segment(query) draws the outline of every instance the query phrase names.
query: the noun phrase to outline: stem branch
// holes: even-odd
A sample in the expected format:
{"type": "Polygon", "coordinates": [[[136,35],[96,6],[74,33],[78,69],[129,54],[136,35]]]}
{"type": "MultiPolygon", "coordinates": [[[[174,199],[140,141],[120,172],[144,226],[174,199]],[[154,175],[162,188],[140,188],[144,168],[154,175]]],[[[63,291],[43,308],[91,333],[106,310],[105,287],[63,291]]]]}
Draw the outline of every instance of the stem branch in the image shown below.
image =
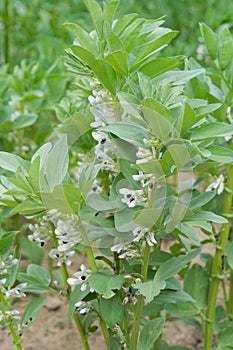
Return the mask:
{"type": "MultiPolygon", "coordinates": [[[[224,253],[229,234],[230,227],[230,223],[228,222],[222,225],[222,229],[219,235],[220,235],[219,241],[216,247],[216,251],[213,262],[212,271],[212,276],[209,289],[208,301],[206,318],[204,346],[204,350],[212,350],[213,331],[213,327],[215,315],[217,296],[218,292],[219,278],[221,274],[222,264],[222,256],[224,253]]],[[[224,203],[224,214],[229,214],[231,210],[232,201],[233,179],[233,164],[230,164],[228,172],[228,180],[226,185],[227,189],[225,192],[224,203]]]]}

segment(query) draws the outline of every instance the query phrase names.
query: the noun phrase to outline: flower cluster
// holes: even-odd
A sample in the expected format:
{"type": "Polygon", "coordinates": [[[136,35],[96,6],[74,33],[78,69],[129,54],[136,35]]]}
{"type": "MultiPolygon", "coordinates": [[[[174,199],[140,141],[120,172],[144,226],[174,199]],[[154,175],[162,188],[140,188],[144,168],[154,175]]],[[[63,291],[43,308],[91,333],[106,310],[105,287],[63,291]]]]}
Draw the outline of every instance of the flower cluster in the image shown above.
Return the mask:
{"type": "Polygon", "coordinates": [[[91,309],[91,305],[88,303],[84,301],[80,301],[75,303],[76,309],[80,314],[84,315],[88,313],[91,309]]]}
{"type": "Polygon", "coordinates": [[[143,201],[146,201],[146,197],[144,195],[144,191],[142,190],[133,190],[125,188],[121,188],[119,191],[119,193],[123,195],[123,198],[120,200],[124,203],[127,204],[128,207],[135,207],[135,206],[143,201]]]}
{"type": "Polygon", "coordinates": [[[26,297],[26,294],[22,291],[27,287],[27,283],[22,283],[11,289],[6,289],[3,287],[2,286],[2,291],[7,299],[14,298],[26,297]]]}
{"type": "Polygon", "coordinates": [[[7,322],[10,320],[15,319],[17,320],[20,319],[20,315],[19,317],[20,312],[18,310],[14,309],[12,310],[11,310],[3,312],[0,309],[0,322],[4,321],[7,322]]]}
{"type": "Polygon", "coordinates": [[[98,80],[94,79],[90,84],[91,90],[92,88],[92,93],[88,98],[89,101],[92,106],[91,111],[95,117],[95,121],[90,125],[95,128],[96,128],[112,122],[113,120],[114,122],[114,110],[112,106],[113,99],[109,92],[105,89],[103,87],[98,80]]]}
{"type": "Polygon", "coordinates": [[[8,258],[3,261],[0,260],[0,275],[8,274],[7,273],[7,269],[17,264],[18,263],[18,259],[14,258],[13,255],[9,255],[8,258]]]}
{"type": "Polygon", "coordinates": [[[137,250],[132,248],[131,244],[129,243],[120,243],[111,247],[111,251],[116,253],[119,254],[121,254],[117,256],[121,259],[128,258],[132,258],[137,254],[137,250]]]}
{"type": "Polygon", "coordinates": [[[71,264],[70,257],[75,253],[74,246],[82,240],[79,233],[78,222],[74,215],[65,215],[56,210],[51,210],[45,215],[44,215],[40,223],[41,224],[29,224],[30,230],[34,232],[28,236],[29,240],[36,242],[38,242],[39,247],[43,247],[48,240],[53,240],[55,234],[57,243],[57,247],[50,249],[49,256],[53,259],[57,260],[57,266],[61,266],[64,262],[67,266],[71,264]]]}
{"type": "Polygon", "coordinates": [[[39,247],[43,247],[46,243],[51,237],[51,233],[48,228],[48,226],[43,220],[39,223],[41,224],[29,224],[29,228],[33,233],[29,235],[28,234],[28,239],[33,242],[37,242],[39,247]]]}
{"type": "Polygon", "coordinates": [[[71,217],[66,218],[66,220],[59,219],[57,222],[55,231],[54,232],[58,240],[58,251],[63,252],[67,251],[73,247],[73,246],[81,241],[81,238],[79,234],[78,225],[77,221],[73,215],[69,216],[71,217]]]}
{"type": "Polygon", "coordinates": [[[216,190],[217,194],[220,195],[224,190],[224,185],[225,179],[223,174],[220,174],[220,176],[206,188],[206,192],[208,192],[212,190],[216,190]]]}
{"type": "MultiPolygon", "coordinates": [[[[82,264],[79,271],[75,273],[74,274],[75,278],[68,278],[67,281],[71,286],[75,286],[81,284],[81,290],[83,291],[87,289],[88,287],[89,286],[87,281],[89,276],[90,276],[91,272],[90,270],[86,268],[86,266],[82,264]]],[[[91,292],[94,292],[92,291],[94,290],[90,289],[91,292]]]]}
{"type": "Polygon", "coordinates": [[[146,241],[149,246],[153,246],[158,243],[157,242],[152,231],[150,231],[146,228],[143,228],[140,226],[136,228],[135,229],[133,232],[134,237],[133,242],[138,242],[142,240],[144,238],[146,238],[146,241]]]}

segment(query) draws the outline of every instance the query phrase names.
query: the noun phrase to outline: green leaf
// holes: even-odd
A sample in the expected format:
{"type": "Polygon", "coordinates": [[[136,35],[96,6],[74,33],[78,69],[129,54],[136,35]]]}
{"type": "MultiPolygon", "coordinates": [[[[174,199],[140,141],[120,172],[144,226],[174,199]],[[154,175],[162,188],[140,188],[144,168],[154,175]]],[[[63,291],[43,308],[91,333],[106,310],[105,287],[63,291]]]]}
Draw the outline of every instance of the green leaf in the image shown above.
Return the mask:
{"type": "Polygon", "coordinates": [[[192,260],[201,252],[198,248],[197,250],[191,251],[189,254],[185,255],[181,255],[177,257],[173,257],[162,264],[160,266],[155,276],[155,281],[165,280],[171,277],[176,274],[181,270],[186,267],[188,263],[192,260]]]}
{"type": "Polygon", "coordinates": [[[28,175],[29,173],[29,179],[30,183],[32,186],[35,193],[39,193],[40,191],[40,157],[38,156],[32,163],[29,170],[28,175]]]}
{"type": "Polygon", "coordinates": [[[134,222],[140,226],[145,227],[149,229],[157,223],[163,211],[163,208],[152,208],[150,209],[146,208],[136,212],[134,219],[134,222]]]}
{"type": "Polygon", "coordinates": [[[44,257],[45,253],[44,249],[43,249],[39,247],[37,242],[31,242],[26,236],[20,239],[20,246],[22,250],[24,255],[32,261],[32,263],[39,265],[41,265],[42,261],[44,257]]]}
{"type": "Polygon", "coordinates": [[[158,27],[153,33],[153,41],[151,41],[147,43],[143,43],[142,47],[139,46],[138,51],[139,49],[139,52],[136,56],[131,68],[131,71],[133,71],[141,65],[142,65],[145,60],[152,54],[157,51],[158,51],[159,47],[161,49],[173,39],[178,33],[178,31],[173,31],[169,29],[158,27]]]}
{"type": "Polygon", "coordinates": [[[20,114],[14,121],[12,127],[13,130],[16,130],[28,127],[34,124],[38,118],[39,117],[35,114],[20,114]]]}
{"type": "Polygon", "coordinates": [[[136,209],[127,207],[122,210],[118,211],[114,214],[114,221],[116,229],[120,232],[124,232],[131,231],[135,229],[136,225],[133,220],[135,214],[135,210],[136,209]]]}
{"type": "Polygon", "coordinates": [[[166,282],[163,280],[157,280],[153,279],[155,280],[144,282],[137,282],[137,283],[132,285],[135,289],[139,290],[140,294],[144,296],[148,302],[151,302],[155,296],[157,296],[160,292],[162,290],[166,288],[166,282]]]}
{"type": "Polygon", "coordinates": [[[232,150],[228,148],[215,145],[214,145],[204,148],[212,153],[211,154],[208,158],[219,163],[225,164],[226,163],[232,163],[233,161],[233,152],[232,150]]]}
{"type": "Polygon", "coordinates": [[[219,347],[221,350],[225,350],[229,345],[230,349],[232,349],[232,341],[233,327],[232,325],[224,329],[220,332],[219,341],[219,347]]]}
{"type": "Polygon", "coordinates": [[[83,62],[90,67],[90,68],[99,80],[111,93],[115,94],[116,90],[117,82],[116,72],[115,71],[110,64],[101,59],[97,60],[93,54],[82,47],[78,46],[72,46],[72,50],[75,55],[83,62]]]}
{"type": "Polygon", "coordinates": [[[161,141],[166,141],[169,137],[170,139],[170,133],[173,131],[174,127],[170,121],[169,114],[165,113],[166,109],[165,108],[161,108],[160,109],[159,104],[155,103],[156,102],[151,99],[146,99],[143,103],[144,107],[143,108],[143,114],[144,118],[148,124],[148,127],[151,131],[156,137],[161,139],[161,141]]]}
{"type": "Polygon", "coordinates": [[[44,174],[45,172],[47,182],[49,187],[49,191],[53,191],[55,187],[56,186],[61,184],[64,178],[68,168],[68,148],[67,137],[66,135],[62,135],[62,136],[54,145],[50,151],[48,155],[45,163],[43,169],[44,174]]]}
{"type": "Polygon", "coordinates": [[[114,19],[115,15],[116,12],[120,2],[119,0],[116,0],[112,1],[108,2],[110,3],[104,4],[103,11],[103,18],[111,25],[114,19]]]}
{"type": "Polygon", "coordinates": [[[162,332],[165,323],[165,319],[161,317],[158,317],[146,323],[141,331],[139,338],[139,341],[136,350],[147,350],[151,349],[154,343],[159,337],[162,332]]]}
{"type": "Polygon", "coordinates": [[[16,170],[20,167],[26,170],[28,170],[30,163],[17,156],[13,154],[2,151],[0,151],[0,167],[4,169],[12,172],[16,172],[16,170]]]}
{"type": "Polygon", "coordinates": [[[129,54],[121,50],[119,50],[111,53],[105,57],[105,61],[112,65],[119,73],[126,75],[128,74],[129,60],[129,54]]]}
{"type": "Polygon", "coordinates": [[[78,209],[77,203],[80,201],[81,197],[80,191],[78,188],[71,184],[60,184],[62,185],[55,186],[52,192],[41,192],[41,198],[44,205],[47,209],[56,209],[63,213],[69,214],[76,213],[77,213],[78,209]]]}
{"type": "MultiPolygon", "coordinates": [[[[164,117],[165,119],[170,121],[171,119],[170,113],[167,107],[162,104],[156,100],[152,98],[145,98],[142,102],[143,106],[144,106],[149,109],[150,109],[155,112],[163,118],[164,117]]],[[[142,77],[142,74],[139,73],[141,77],[142,77]]]]}
{"type": "Polygon", "coordinates": [[[110,271],[99,271],[94,274],[91,275],[88,279],[89,286],[94,289],[97,293],[101,294],[104,298],[108,299],[114,296],[116,294],[112,291],[115,289],[119,290],[121,288],[125,281],[123,276],[119,275],[115,275],[110,271]]]}
{"type": "Polygon", "coordinates": [[[101,298],[100,301],[99,308],[100,306],[100,312],[102,316],[106,322],[109,327],[112,328],[114,327],[116,323],[121,324],[123,320],[124,316],[124,307],[122,303],[122,301],[119,295],[116,295],[110,299],[105,299],[101,298]]]}
{"type": "Polygon", "coordinates": [[[199,106],[195,108],[195,112],[197,120],[197,121],[201,119],[205,116],[214,112],[219,109],[222,105],[221,103],[211,103],[213,104],[208,104],[199,106]]]}
{"type": "Polygon", "coordinates": [[[201,211],[199,212],[198,212],[193,215],[185,217],[185,220],[192,221],[211,221],[215,223],[223,224],[228,222],[228,220],[221,216],[215,214],[211,212],[205,211],[201,211]]]}
{"type": "Polygon", "coordinates": [[[71,326],[73,315],[75,311],[76,308],[75,305],[76,302],[81,301],[89,294],[89,290],[88,288],[84,291],[81,290],[81,285],[77,285],[73,291],[72,291],[69,302],[68,315],[68,322],[70,326],[71,326]]]}
{"type": "Polygon", "coordinates": [[[194,264],[188,271],[185,275],[184,282],[184,290],[192,296],[194,300],[196,300],[197,304],[202,311],[206,306],[207,304],[209,285],[209,274],[206,269],[204,269],[201,265],[197,264],[194,264]]]}
{"type": "Polygon", "coordinates": [[[212,59],[215,59],[217,55],[218,51],[218,37],[216,33],[208,26],[204,23],[199,23],[202,36],[205,42],[206,47],[209,54],[212,59]]]}
{"type": "Polygon", "coordinates": [[[107,43],[107,50],[108,52],[112,52],[120,50],[124,49],[123,48],[123,44],[119,38],[112,30],[108,22],[105,21],[104,24],[104,35],[106,39],[107,43]]]}
{"type": "Polygon", "coordinates": [[[177,304],[177,303],[186,301],[191,302],[195,302],[195,300],[187,293],[183,291],[179,290],[177,291],[169,290],[165,289],[167,290],[160,291],[162,292],[157,296],[154,298],[153,303],[158,304],[156,303],[165,305],[171,303],[177,304]]]}
{"type": "Polygon", "coordinates": [[[154,266],[158,266],[162,264],[164,262],[172,258],[172,255],[169,253],[165,251],[159,250],[155,250],[157,251],[152,252],[150,256],[150,260],[149,264],[154,266]]]}
{"type": "Polygon", "coordinates": [[[144,145],[143,138],[148,138],[148,134],[146,130],[137,124],[135,123],[123,122],[120,122],[116,123],[112,123],[107,126],[105,126],[98,129],[101,131],[109,132],[111,133],[126,141],[127,141],[137,146],[142,145],[144,145]]]}
{"type": "Polygon", "coordinates": [[[25,292],[30,292],[36,294],[47,293],[45,292],[51,291],[50,287],[49,287],[51,280],[51,278],[49,272],[44,268],[40,266],[34,264],[30,264],[27,268],[27,273],[18,273],[18,278],[20,282],[26,282],[27,284],[26,289],[25,287],[25,292]]]}
{"type": "Polygon", "coordinates": [[[100,39],[102,38],[103,26],[103,12],[101,7],[96,0],[84,0],[84,2],[89,11],[92,18],[92,20],[98,35],[100,39]]]}
{"type": "Polygon", "coordinates": [[[178,230],[185,236],[196,246],[200,246],[200,242],[199,238],[198,231],[186,222],[184,222],[177,225],[176,228],[178,230]]]}
{"type": "Polygon", "coordinates": [[[140,72],[150,77],[151,78],[153,78],[163,73],[178,67],[184,62],[184,56],[173,56],[175,57],[161,58],[157,58],[152,60],[147,63],[146,63],[139,68],[140,72]]]}
{"type": "Polygon", "coordinates": [[[38,213],[43,211],[46,209],[44,205],[40,201],[33,198],[27,198],[25,199],[11,211],[12,214],[16,214],[19,213],[23,215],[28,215],[38,213]]]}
{"type": "Polygon", "coordinates": [[[207,191],[209,192],[205,192],[201,193],[192,199],[190,203],[189,204],[189,209],[193,210],[198,209],[205,205],[206,204],[214,198],[216,194],[214,191],[207,191]]]}
{"type": "Polygon", "coordinates": [[[229,136],[233,135],[233,126],[230,125],[225,123],[218,123],[212,122],[210,123],[206,123],[197,128],[192,132],[191,136],[191,140],[193,141],[197,141],[214,138],[213,139],[221,137],[229,136]]]}
{"type": "Polygon", "coordinates": [[[195,113],[191,106],[186,102],[184,102],[181,107],[180,109],[179,116],[178,114],[176,125],[175,123],[176,131],[177,129],[181,136],[182,135],[192,127],[196,120],[195,113]]]}
{"type": "Polygon", "coordinates": [[[47,301],[47,297],[45,296],[41,297],[38,297],[34,299],[31,300],[24,311],[22,316],[20,322],[23,327],[26,321],[28,325],[30,325],[37,319],[40,309],[45,305],[47,301]]]}
{"type": "Polygon", "coordinates": [[[11,232],[7,232],[3,234],[0,238],[0,256],[2,257],[1,260],[3,257],[7,257],[10,252],[12,246],[14,242],[15,237],[18,233],[20,231],[13,231],[11,232]]]}
{"type": "Polygon", "coordinates": [[[73,32],[81,45],[83,47],[87,50],[96,54],[98,54],[98,47],[96,42],[82,27],[77,24],[71,23],[65,23],[65,26],[73,32]]]}
{"type": "Polygon", "coordinates": [[[233,42],[232,35],[230,31],[227,26],[224,26],[220,32],[219,37],[220,35],[220,40],[218,54],[218,61],[221,69],[224,70],[228,67],[232,59],[233,55],[233,42]]]}
{"type": "Polygon", "coordinates": [[[49,286],[50,282],[51,282],[51,278],[49,273],[48,270],[41,266],[36,265],[34,264],[30,264],[27,268],[27,275],[32,276],[37,280],[39,284],[49,286]]]}

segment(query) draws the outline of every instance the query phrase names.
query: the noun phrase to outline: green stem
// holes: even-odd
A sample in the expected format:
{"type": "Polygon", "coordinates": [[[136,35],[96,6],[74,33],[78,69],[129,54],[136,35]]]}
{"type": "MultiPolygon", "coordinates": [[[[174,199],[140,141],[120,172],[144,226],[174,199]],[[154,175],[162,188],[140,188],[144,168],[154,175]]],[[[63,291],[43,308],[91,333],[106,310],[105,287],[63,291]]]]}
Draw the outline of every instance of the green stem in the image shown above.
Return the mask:
{"type": "Polygon", "coordinates": [[[5,0],[4,5],[4,59],[5,63],[9,65],[10,67],[10,0],[5,0]]]}
{"type": "Polygon", "coordinates": [[[230,286],[229,291],[228,308],[228,313],[231,320],[233,319],[233,272],[231,269],[230,276],[230,286]]]}
{"type": "MultiPolygon", "coordinates": [[[[141,316],[144,304],[144,298],[141,294],[138,298],[138,301],[135,308],[135,317],[134,322],[132,328],[132,333],[131,337],[130,350],[136,350],[138,339],[138,338],[140,323],[141,316]]],[[[144,260],[142,268],[143,282],[145,282],[147,278],[148,267],[150,255],[150,246],[146,243],[144,254],[144,260]]]]}
{"type": "MultiPolygon", "coordinates": [[[[96,273],[98,270],[96,263],[96,261],[94,255],[89,239],[83,226],[81,224],[80,229],[79,227],[81,238],[82,236],[83,243],[85,246],[87,256],[91,269],[93,273],[96,273]]],[[[106,343],[107,349],[110,349],[110,339],[108,330],[107,325],[105,321],[102,317],[103,316],[99,315],[100,323],[101,327],[104,337],[106,343]]]]}
{"type": "MultiPolygon", "coordinates": [[[[75,323],[81,339],[84,349],[85,350],[90,350],[90,349],[86,335],[85,331],[82,324],[78,314],[74,312],[73,317],[75,323]]],[[[67,281],[67,280],[69,277],[69,275],[66,264],[64,262],[61,266],[61,270],[63,279],[63,281],[66,291],[66,297],[68,300],[69,302],[71,293],[71,288],[67,281]]],[[[53,238],[54,244],[57,249],[58,246],[58,241],[56,236],[54,232],[55,228],[53,223],[51,222],[52,229],[53,233],[53,238]]]]}
{"type": "Polygon", "coordinates": [[[79,228],[81,237],[85,246],[85,248],[87,256],[92,272],[97,272],[98,270],[95,259],[93,251],[91,247],[89,239],[83,226],[81,225],[79,228]]]}
{"type": "MultiPolygon", "coordinates": [[[[215,315],[216,305],[218,290],[219,281],[221,273],[222,263],[222,256],[224,253],[229,234],[230,227],[230,223],[228,222],[223,224],[222,229],[220,233],[220,237],[218,245],[216,245],[216,251],[213,262],[212,271],[212,276],[209,289],[208,301],[206,317],[206,321],[204,339],[204,350],[212,350],[213,331],[213,327],[215,315]]],[[[228,173],[227,190],[225,191],[224,204],[224,214],[229,214],[231,210],[232,201],[233,179],[233,163],[229,167],[228,173]]]]}
{"type": "Polygon", "coordinates": [[[162,337],[161,334],[154,344],[154,346],[153,350],[161,350],[162,346],[162,337]]]}
{"type": "MultiPolygon", "coordinates": [[[[22,340],[19,335],[18,336],[11,322],[11,320],[7,320],[7,325],[9,329],[13,339],[13,343],[14,343],[17,349],[18,350],[23,350],[23,348],[21,344],[22,340]]],[[[0,287],[0,297],[3,307],[3,309],[5,313],[11,310],[9,308],[8,305],[7,301],[0,287]]]]}

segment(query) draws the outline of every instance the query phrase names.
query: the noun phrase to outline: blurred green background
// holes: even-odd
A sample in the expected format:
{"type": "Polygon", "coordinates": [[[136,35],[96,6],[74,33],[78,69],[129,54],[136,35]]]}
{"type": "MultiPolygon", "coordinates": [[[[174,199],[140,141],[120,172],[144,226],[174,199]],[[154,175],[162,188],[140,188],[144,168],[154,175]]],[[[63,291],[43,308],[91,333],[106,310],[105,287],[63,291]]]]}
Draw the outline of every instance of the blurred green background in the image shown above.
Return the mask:
{"type": "MultiPolygon", "coordinates": [[[[0,62],[4,63],[4,28],[7,24],[10,43],[10,56],[12,65],[19,63],[23,59],[43,59],[44,64],[48,65],[64,53],[64,48],[70,45],[71,38],[62,25],[65,22],[75,22],[84,26],[85,28],[90,29],[90,19],[82,0],[0,0],[0,6],[1,48],[0,55],[0,62]],[[6,18],[7,6],[8,7],[9,19],[6,18]]],[[[199,31],[198,22],[203,21],[215,30],[225,23],[231,28],[233,24],[233,1],[231,0],[160,0],[147,1],[143,0],[121,0],[118,13],[122,14],[130,12],[137,12],[140,16],[148,18],[157,18],[165,15],[165,25],[180,32],[179,36],[169,48],[175,54],[194,55],[198,43],[199,31]]]]}

